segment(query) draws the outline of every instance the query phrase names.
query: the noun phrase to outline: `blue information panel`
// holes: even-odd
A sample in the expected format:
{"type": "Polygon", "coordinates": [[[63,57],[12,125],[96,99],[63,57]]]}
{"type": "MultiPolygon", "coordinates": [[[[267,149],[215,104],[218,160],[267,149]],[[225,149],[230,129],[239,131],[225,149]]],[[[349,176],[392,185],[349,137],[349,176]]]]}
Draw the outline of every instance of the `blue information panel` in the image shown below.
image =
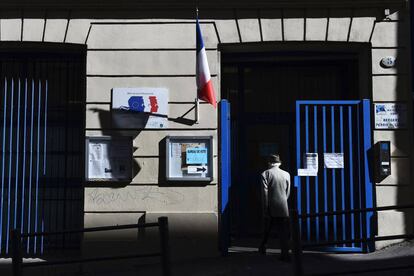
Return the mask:
{"type": "Polygon", "coordinates": [[[166,179],[169,181],[213,181],[213,136],[166,136],[166,179]]]}
{"type": "Polygon", "coordinates": [[[194,148],[187,148],[186,151],[186,164],[207,164],[207,156],[208,156],[207,152],[207,148],[202,147],[196,148],[192,147],[194,148]]]}

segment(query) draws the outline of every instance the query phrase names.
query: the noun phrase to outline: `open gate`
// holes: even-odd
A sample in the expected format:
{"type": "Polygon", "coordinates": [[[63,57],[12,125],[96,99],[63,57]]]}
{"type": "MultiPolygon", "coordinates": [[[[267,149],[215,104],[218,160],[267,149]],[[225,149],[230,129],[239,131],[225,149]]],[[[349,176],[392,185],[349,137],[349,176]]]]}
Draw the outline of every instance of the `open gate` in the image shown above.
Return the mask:
{"type": "MultiPolygon", "coordinates": [[[[297,168],[302,170],[302,176],[295,176],[295,183],[298,214],[304,214],[345,210],[354,210],[373,207],[374,203],[374,190],[369,165],[369,156],[372,143],[371,138],[370,100],[360,100],[356,101],[296,101],[296,160],[297,168]],[[305,153],[318,153],[312,157],[306,162],[305,153]],[[318,159],[317,172],[308,166],[314,166],[318,159]],[[327,158],[337,163],[332,165],[327,158]],[[324,155],[327,153],[338,153],[334,155],[324,155]]],[[[300,225],[302,240],[314,243],[320,242],[370,238],[374,235],[373,221],[374,217],[373,212],[357,213],[301,219],[300,225]]],[[[349,243],[322,249],[326,251],[343,252],[369,252],[374,250],[373,242],[365,242],[361,243],[349,243]]]]}

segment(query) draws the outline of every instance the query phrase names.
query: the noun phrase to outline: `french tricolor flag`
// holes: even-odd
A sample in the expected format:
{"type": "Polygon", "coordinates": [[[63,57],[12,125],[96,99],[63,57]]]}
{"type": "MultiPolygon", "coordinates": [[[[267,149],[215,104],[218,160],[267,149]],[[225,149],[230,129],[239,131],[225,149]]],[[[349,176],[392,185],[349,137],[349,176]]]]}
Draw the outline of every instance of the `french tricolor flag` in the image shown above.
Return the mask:
{"type": "Polygon", "coordinates": [[[199,22],[197,16],[196,25],[196,49],[197,53],[196,60],[196,80],[197,84],[198,98],[205,101],[211,103],[216,109],[216,99],[214,89],[212,85],[211,77],[207,59],[206,51],[204,45],[200,27],[199,22]]]}

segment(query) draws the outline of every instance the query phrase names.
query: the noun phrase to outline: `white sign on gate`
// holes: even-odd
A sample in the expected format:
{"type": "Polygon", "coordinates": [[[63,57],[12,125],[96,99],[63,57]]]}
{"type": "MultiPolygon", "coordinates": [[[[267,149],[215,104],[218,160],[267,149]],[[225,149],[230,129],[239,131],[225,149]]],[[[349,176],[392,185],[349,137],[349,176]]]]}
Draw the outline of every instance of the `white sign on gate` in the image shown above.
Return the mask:
{"type": "Polygon", "coordinates": [[[375,103],[374,107],[375,115],[375,129],[392,129],[407,128],[407,105],[402,103],[375,103]]]}
{"type": "Polygon", "coordinates": [[[304,162],[305,168],[299,168],[297,171],[298,176],[317,176],[318,172],[319,163],[318,162],[318,153],[305,153],[304,156],[304,162]]]}
{"type": "Polygon", "coordinates": [[[336,169],[340,169],[344,168],[344,154],[342,153],[324,153],[324,166],[325,168],[336,169]]]}

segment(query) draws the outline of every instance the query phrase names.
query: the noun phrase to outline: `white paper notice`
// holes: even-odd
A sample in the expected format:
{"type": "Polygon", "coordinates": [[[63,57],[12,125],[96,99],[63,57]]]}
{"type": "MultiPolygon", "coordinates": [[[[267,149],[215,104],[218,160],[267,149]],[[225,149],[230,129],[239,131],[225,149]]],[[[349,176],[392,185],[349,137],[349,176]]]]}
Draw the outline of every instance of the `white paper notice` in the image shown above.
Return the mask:
{"type": "Polygon", "coordinates": [[[171,146],[171,157],[174,158],[181,158],[181,144],[179,143],[172,143],[171,146]]]}
{"type": "Polygon", "coordinates": [[[318,153],[305,153],[305,168],[309,170],[318,171],[318,153]]]}
{"type": "Polygon", "coordinates": [[[338,168],[344,168],[344,157],[343,153],[324,153],[324,167],[327,168],[335,169],[338,168]]]}
{"type": "Polygon", "coordinates": [[[297,174],[299,176],[317,176],[317,172],[318,173],[316,170],[306,169],[298,169],[297,174]]]}
{"type": "Polygon", "coordinates": [[[100,144],[91,143],[89,147],[89,152],[91,161],[92,160],[102,160],[102,145],[100,144]]]}
{"type": "Polygon", "coordinates": [[[104,173],[103,170],[102,161],[90,160],[89,163],[89,172],[88,177],[91,178],[103,178],[104,173]]]}
{"type": "Polygon", "coordinates": [[[109,140],[105,139],[101,140],[95,138],[95,141],[89,142],[88,169],[88,179],[99,179],[103,180],[114,179],[126,179],[130,177],[131,167],[130,158],[131,154],[131,143],[126,143],[127,140],[123,139],[119,140],[115,139],[109,140]]]}

